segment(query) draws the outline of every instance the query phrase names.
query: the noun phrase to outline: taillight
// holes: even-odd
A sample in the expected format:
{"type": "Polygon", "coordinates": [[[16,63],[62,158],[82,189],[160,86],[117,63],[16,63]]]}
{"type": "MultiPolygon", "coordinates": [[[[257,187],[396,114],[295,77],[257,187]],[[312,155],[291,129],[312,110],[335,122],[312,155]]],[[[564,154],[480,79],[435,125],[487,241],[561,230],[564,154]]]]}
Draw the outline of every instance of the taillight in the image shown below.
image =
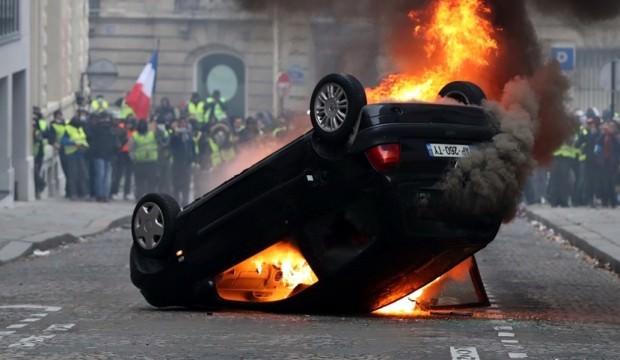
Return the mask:
{"type": "Polygon", "coordinates": [[[387,171],[396,167],[397,167],[400,162],[400,158],[401,150],[400,144],[384,144],[373,147],[366,151],[366,155],[369,161],[375,170],[382,172],[387,171]]]}

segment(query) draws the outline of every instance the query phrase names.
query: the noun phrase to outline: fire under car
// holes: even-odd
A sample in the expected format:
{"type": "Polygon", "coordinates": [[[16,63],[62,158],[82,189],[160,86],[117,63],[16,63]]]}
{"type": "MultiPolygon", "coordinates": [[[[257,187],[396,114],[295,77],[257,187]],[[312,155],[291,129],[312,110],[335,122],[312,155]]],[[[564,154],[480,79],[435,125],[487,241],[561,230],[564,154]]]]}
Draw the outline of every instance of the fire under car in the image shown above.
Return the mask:
{"type": "Polygon", "coordinates": [[[161,194],[148,194],[137,202],[132,218],[131,279],[148,303],[156,307],[180,306],[218,309],[233,308],[285,312],[324,313],[369,313],[395,302],[427,284],[470,258],[494,239],[501,225],[501,218],[471,216],[453,211],[443,198],[440,183],[442,176],[473,148],[491,139],[498,131],[495,123],[480,105],[485,98],[483,91],[473,83],[455,82],[446,85],[438,95],[452,100],[451,104],[419,103],[393,103],[367,104],[364,87],[351,75],[333,74],[325,77],[317,84],[310,101],[310,117],[313,129],[182,209],[172,197],[161,194]]]}

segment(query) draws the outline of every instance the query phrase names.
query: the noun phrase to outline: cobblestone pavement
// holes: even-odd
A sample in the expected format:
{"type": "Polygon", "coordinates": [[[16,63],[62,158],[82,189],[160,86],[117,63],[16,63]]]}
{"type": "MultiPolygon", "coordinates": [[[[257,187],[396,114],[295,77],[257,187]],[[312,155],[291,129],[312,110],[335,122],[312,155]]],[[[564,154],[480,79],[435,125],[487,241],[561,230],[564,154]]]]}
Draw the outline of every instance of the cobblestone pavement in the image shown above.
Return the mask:
{"type": "Polygon", "coordinates": [[[0,267],[0,359],[339,359],[504,359],[521,358],[544,359],[620,359],[620,281],[615,274],[594,267],[572,248],[543,238],[522,219],[505,226],[497,240],[478,255],[478,262],[492,300],[492,308],[472,312],[473,316],[438,316],[421,319],[392,319],[368,317],[340,317],[297,315],[281,315],[245,312],[204,312],[173,310],[159,311],[149,307],[129,281],[128,252],[130,242],[127,230],[116,230],[53,251],[49,256],[26,258],[0,267]]]}

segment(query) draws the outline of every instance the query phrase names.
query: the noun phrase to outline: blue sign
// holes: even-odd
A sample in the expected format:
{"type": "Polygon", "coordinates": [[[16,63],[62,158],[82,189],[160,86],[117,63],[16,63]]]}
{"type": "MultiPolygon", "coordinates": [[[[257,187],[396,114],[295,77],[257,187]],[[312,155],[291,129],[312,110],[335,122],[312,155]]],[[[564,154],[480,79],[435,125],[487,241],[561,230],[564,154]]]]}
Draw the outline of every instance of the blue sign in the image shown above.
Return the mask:
{"type": "Polygon", "coordinates": [[[301,66],[295,65],[291,65],[293,66],[290,66],[287,72],[291,83],[295,85],[303,85],[304,83],[305,78],[305,74],[301,66]]]}
{"type": "Polygon", "coordinates": [[[552,47],[551,52],[552,58],[558,61],[563,71],[573,71],[575,68],[575,61],[576,57],[575,52],[575,47],[568,47],[564,46],[562,47],[552,47]]]}

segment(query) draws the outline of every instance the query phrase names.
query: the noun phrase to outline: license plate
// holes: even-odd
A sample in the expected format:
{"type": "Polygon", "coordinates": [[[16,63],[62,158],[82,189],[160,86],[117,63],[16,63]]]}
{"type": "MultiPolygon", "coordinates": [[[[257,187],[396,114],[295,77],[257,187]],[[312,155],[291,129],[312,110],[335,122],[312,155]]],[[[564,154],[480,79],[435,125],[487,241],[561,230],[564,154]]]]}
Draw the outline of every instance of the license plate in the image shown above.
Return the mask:
{"type": "Polygon", "coordinates": [[[470,147],[467,145],[441,144],[427,144],[428,153],[431,157],[454,158],[461,158],[469,155],[470,151],[470,147]]]}

